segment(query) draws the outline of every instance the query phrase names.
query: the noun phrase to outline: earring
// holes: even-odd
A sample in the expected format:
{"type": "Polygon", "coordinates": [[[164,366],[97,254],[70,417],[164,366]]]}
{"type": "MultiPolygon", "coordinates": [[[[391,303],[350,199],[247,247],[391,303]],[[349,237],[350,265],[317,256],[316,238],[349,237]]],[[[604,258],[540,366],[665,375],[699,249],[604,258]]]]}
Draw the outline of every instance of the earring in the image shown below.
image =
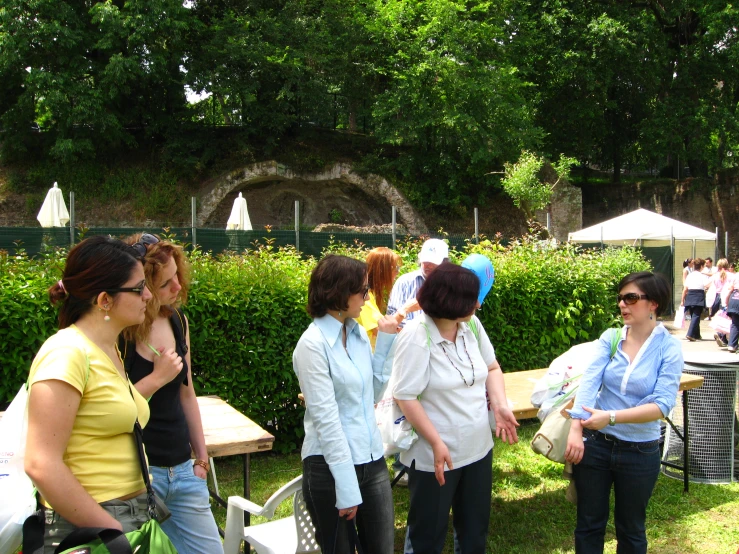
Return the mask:
{"type": "Polygon", "coordinates": [[[650,321],[651,320],[655,319],[653,317],[653,314],[654,316],[653,312],[650,312],[649,317],[650,321]]]}
{"type": "Polygon", "coordinates": [[[342,313],[340,310],[338,313],[339,317],[341,317],[342,313]]]}
{"type": "Polygon", "coordinates": [[[110,317],[108,313],[109,308],[108,308],[107,304],[105,307],[100,310],[104,310],[105,312],[104,320],[105,322],[109,322],[111,318],[110,317]]]}

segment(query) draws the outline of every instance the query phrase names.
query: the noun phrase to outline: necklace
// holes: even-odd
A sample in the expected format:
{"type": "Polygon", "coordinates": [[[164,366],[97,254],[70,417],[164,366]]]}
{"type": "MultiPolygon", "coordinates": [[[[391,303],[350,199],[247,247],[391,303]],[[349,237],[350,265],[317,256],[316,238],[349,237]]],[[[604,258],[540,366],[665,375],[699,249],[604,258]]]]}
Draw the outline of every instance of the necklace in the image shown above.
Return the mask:
{"type": "Polygon", "coordinates": [[[451,365],[457,370],[460,376],[465,384],[468,388],[474,385],[475,381],[475,372],[474,365],[468,352],[464,335],[462,337],[464,348],[472,369],[472,382],[470,385],[466,380],[460,369],[456,366],[449,356],[442,342],[441,345],[442,349],[451,365]]]}

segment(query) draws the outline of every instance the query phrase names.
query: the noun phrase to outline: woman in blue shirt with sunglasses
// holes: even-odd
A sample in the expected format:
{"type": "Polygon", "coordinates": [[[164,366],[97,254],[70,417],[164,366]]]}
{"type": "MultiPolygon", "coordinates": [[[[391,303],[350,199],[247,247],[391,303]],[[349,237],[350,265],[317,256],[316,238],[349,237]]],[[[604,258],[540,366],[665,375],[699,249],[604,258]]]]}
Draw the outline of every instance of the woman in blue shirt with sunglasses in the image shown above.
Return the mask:
{"type": "Polygon", "coordinates": [[[647,553],[647,543],[645,527],[646,509],[659,473],[660,465],[660,420],[669,414],[674,405],[683,368],[683,358],[680,344],[657,319],[666,309],[670,301],[670,287],[663,277],[646,272],[628,274],[619,284],[618,304],[625,327],[620,330],[609,329],[600,338],[598,355],[583,375],[571,414],[572,424],[565,454],[566,461],[574,464],[574,478],[577,491],[577,523],[575,531],[576,553],[589,554],[603,552],[605,531],[609,515],[609,502],[611,487],[615,490],[615,526],[619,552],[647,553]],[[615,332],[621,335],[615,355],[611,359],[611,336],[615,332]]]}

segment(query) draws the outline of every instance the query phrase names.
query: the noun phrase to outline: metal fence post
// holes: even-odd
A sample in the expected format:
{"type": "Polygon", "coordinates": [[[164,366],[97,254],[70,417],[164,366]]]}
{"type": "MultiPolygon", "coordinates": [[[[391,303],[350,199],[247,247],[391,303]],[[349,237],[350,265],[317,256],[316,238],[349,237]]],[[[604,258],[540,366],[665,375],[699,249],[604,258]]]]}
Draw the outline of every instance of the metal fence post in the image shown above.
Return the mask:
{"type": "Polygon", "coordinates": [[[296,200],[295,203],[295,241],[296,251],[300,252],[299,235],[300,235],[299,231],[300,219],[300,202],[296,200]]]}
{"type": "Polygon", "coordinates": [[[192,196],[191,199],[191,226],[192,242],[192,246],[193,250],[197,248],[196,226],[197,224],[196,218],[197,216],[196,210],[197,210],[196,206],[197,202],[196,197],[192,196]]]}
{"type": "Polygon", "coordinates": [[[69,222],[70,228],[70,246],[74,246],[75,242],[75,205],[74,203],[75,195],[73,191],[70,191],[69,196],[70,194],[70,207],[69,212],[70,218],[69,222]]]}
{"type": "Polygon", "coordinates": [[[476,206],[474,209],[474,239],[476,244],[479,244],[479,226],[478,209],[476,206]]]}
{"type": "Polygon", "coordinates": [[[392,237],[392,249],[395,250],[396,248],[396,207],[392,205],[392,223],[391,227],[392,237]]]}

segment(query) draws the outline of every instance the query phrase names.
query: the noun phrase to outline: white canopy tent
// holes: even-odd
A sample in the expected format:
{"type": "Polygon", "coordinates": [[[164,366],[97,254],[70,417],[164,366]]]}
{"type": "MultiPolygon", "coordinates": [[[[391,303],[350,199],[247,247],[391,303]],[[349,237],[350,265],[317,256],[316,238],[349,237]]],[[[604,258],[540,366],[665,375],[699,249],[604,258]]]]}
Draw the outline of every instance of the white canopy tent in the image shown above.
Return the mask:
{"type": "Polygon", "coordinates": [[[682,261],[687,258],[704,257],[709,256],[715,258],[717,254],[717,234],[659,214],[645,209],[637,210],[567,235],[570,241],[582,243],[598,243],[606,245],[650,247],[671,246],[673,255],[673,287],[674,297],[678,304],[682,291],[682,261]]]}

